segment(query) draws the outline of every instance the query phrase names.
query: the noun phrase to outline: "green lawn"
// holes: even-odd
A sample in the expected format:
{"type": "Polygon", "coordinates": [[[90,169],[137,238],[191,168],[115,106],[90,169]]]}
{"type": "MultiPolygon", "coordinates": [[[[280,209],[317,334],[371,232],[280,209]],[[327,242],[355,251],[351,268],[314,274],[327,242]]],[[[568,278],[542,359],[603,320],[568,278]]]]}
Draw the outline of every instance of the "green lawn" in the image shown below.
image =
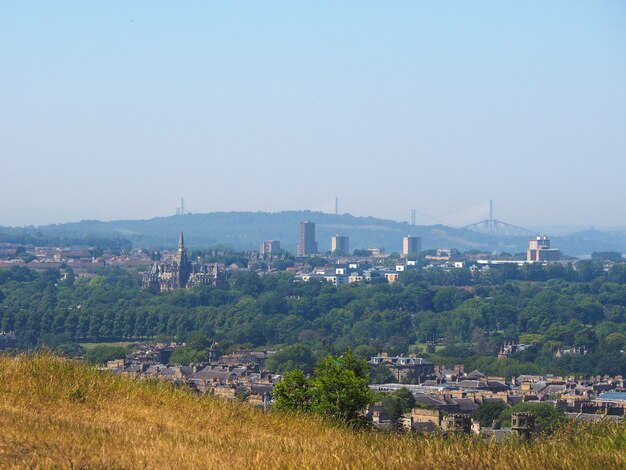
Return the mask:
{"type": "MultiPolygon", "coordinates": [[[[436,344],[435,347],[435,352],[439,352],[443,350],[444,348],[444,346],[440,344],[436,344]]],[[[421,349],[422,351],[426,351],[427,343],[416,343],[421,349]]]]}
{"type": "Polygon", "coordinates": [[[128,345],[136,343],[137,342],[101,342],[99,343],[80,343],[81,346],[87,350],[92,349],[98,346],[104,346],[127,347],[128,345]]]}

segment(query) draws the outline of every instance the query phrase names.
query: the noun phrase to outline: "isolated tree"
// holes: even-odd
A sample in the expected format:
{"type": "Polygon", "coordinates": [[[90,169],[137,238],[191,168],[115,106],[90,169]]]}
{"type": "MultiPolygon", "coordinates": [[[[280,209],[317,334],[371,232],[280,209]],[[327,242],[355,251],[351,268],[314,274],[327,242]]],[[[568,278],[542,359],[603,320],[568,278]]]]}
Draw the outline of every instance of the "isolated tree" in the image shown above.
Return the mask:
{"type": "Polygon", "coordinates": [[[317,364],[313,377],[307,378],[302,371],[296,369],[286,374],[284,378],[273,390],[274,409],[304,412],[310,411],[317,414],[341,422],[359,426],[363,421],[362,412],[373,403],[373,397],[369,387],[369,366],[367,362],[354,356],[350,350],[340,357],[328,356],[317,364]]]}
{"type": "Polygon", "coordinates": [[[415,405],[415,399],[411,391],[404,387],[392,392],[383,394],[381,399],[385,413],[388,417],[394,426],[398,427],[403,414],[409,412],[415,405]]]}
{"type": "Polygon", "coordinates": [[[493,421],[499,418],[501,414],[507,407],[507,405],[501,401],[484,401],[477,409],[472,412],[472,418],[480,422],[481,426],[486,427],[491,426],[493,421]]]}
{"type": "Polygon", "coordinates": [[[302,412],[306,412],[311,411],[311,406],[313,390],[312,384],[310,379],[306,378],[301,370],[296,369],[287,373],[282,380],[273,388],[273,407],[278,410],[282,410],[302,412]]]}
{"type": "Polygon", "coordinates": [[[315,413],[333,418],[340,421],[357,424],[362,418],[361,414],[364,409],[373,403],[373,396],[369,388],[369,366],[365,361],[354,356],[350,351],[339,357],[329,356],[318,363],[312,382],[313,386],[313,394],[312,409],[315,413]]]}

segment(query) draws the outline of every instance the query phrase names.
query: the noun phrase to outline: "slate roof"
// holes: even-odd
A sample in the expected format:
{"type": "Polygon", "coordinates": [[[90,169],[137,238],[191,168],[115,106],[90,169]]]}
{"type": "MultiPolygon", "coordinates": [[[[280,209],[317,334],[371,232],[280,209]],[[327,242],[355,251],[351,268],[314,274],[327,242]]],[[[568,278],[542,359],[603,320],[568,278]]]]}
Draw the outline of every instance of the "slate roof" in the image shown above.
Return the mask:
{"type": "Polygon", "coordinates": [[[591,423],[601,421],[610,421],[617,422],[621,421],[624,417],[617,415],[609,415],[590,413],[565,413],[568,418],[587,422],[591,423]]]}
{"type": "Polygon", "coordinates": [[[479,371],[478,370],[474,370],[474,371],[464,375],[464,379],[477,380],[486,378],[486,376],[479,371]]]}
{"type": "Polygon", "coordinates": [[[480,390],[508,390],[509,386],[504,383],[499,381],[489,380],[463,380],[458,383],[459,387],[464,388],[470,388],[480,390]]]}
{"type": "Polygon", "coordinates": [[[427,422],[416,422],[412,423],[412,430],[416,432],[427,433],[431,433],[436,432],[440,429],[439,428],[436,424],[430,421],[425,421],[427,422]]]}
{"type": "Polygon", "coordinates": [[[554,394],[558,394],[562,393],[566,391],[566,385],[548,385],[543,389],[541,391],[542,393],[548,395],[554,394]]]}
{"type": "Polygon", "coordinates": [[[141,373],[143,369],[141,364],[132,364],[124,368],[123,372],[128,373],[141,373]]]}
{"type": "Polygon", "coordinates": [[[271,394],[273,387],[272,385],[264,384],[255,384],[250,387],[252,393],[255,394],[262,395],[271,394]]]}
{"type": "Polygon", "coordinates": [[[221,382],[225,382],[235,380],[238,376],[238,374],[227,370],[223,370],[219,369],[217,370],[206,367],[192,375],[191,378],[195,380],[214,382],[217,381],[221,382]]]}
{"type": "Polygon", "coordinates": [[[503,429],[481,428],[481,436],[486,439],[498,443],[504,441],[508,437],[512,435],[512,429],[503,429]]]}
{"type": "Polygon", "coordinates": [[[416,403],[420,403],[429,407],[442,406],[447,406],[448,404],[443,397],[439,396],[423,394],[415,396],[416,403]]]}
{"type": "Polygon", "coordinates": [[[476,403],[475,403],[473,399],[463,398],[459,398],[454,400],[458,405],[459,409],[459,411],[464,412],[471,412],[477,409],[480,406],[476,403]]]}

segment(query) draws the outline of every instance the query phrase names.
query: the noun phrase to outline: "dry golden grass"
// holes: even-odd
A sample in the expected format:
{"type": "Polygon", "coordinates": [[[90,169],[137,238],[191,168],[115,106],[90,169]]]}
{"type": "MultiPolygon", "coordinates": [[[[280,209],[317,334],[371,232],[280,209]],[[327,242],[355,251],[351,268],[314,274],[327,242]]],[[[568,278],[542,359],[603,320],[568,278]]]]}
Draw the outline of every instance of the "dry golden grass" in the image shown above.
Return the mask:
{"type": "Polygon", "coordinates": [[[371,432],[354,432],[334,427],[316,418],[263,413],[240,404],[197,396],[184,389],[174,389],[166,384],[138,382],[98,372],[84,365],[48,356],[23,356],[16,358],[0,357],[0,467],[148,468],[534,468],[626,468],[626,427],[613,425],[595,426],[584,429],[572,427],[555,436],[526,443],[512,441],[501,444],[490,444],[474,438],[450,439],[387,435],[371,432]]]}

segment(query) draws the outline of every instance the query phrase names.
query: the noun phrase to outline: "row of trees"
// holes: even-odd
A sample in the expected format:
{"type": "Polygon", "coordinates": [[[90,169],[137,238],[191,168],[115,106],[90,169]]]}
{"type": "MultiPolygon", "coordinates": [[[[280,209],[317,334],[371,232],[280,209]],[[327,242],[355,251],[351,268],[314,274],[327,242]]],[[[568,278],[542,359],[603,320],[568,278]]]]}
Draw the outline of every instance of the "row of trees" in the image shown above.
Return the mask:
{"type": "Polygon", "coordinates": [[[22,245],[28,245],[57,247],[90,246],[105,250],[130,251],[132,247],[132,243],[127,239],[116,237],[98,237],[94,236],[68,237],[50,235],[46,235],[40,232],[30,233],[22,229],[3,227],[3,231],[0,235],[0,242],[22,245]]]}
{"type": "Polygon", "coordinates": [[[232,276],[230,289],[217,289],[210,286],[161,294],[140,290],[136,273],[108,267],[91,279],[68,277],[62,281],[58,271],[51,270],[41,273],[18,267],[0,271],[0,328],[5,331],[16,331],[21,348],[75,342],[132,341],[161,337],[189,340],[196,334],[219,342],[224,349],[236,345],[280,350],[271,366],[281,373],[298,367],[311,372],[316,359],[352,348],[355,354],[364,357],[383,351],[393,354],[419,353],[441,363],[466,363],[485,372],[506,375],[525,372],[626,373],[626,361],[621,351],[626,347],[626,283],[614,281],[622,265],[617,265],[588,282],[570,281],[559,278],[541,282],[521,280],[463,288],[427,282],[410,273],[395,285],[355,285],[336,287],[316,282],[294,282],[292,275],[259,276],[254,273],[244,273],[232,276]],[[531,348],[503,362],[494,358],[503,342],[511,340],[532,344],[531,348]],[[556,349],[585,346],[587,355],[554,357],[556,349]]]}

